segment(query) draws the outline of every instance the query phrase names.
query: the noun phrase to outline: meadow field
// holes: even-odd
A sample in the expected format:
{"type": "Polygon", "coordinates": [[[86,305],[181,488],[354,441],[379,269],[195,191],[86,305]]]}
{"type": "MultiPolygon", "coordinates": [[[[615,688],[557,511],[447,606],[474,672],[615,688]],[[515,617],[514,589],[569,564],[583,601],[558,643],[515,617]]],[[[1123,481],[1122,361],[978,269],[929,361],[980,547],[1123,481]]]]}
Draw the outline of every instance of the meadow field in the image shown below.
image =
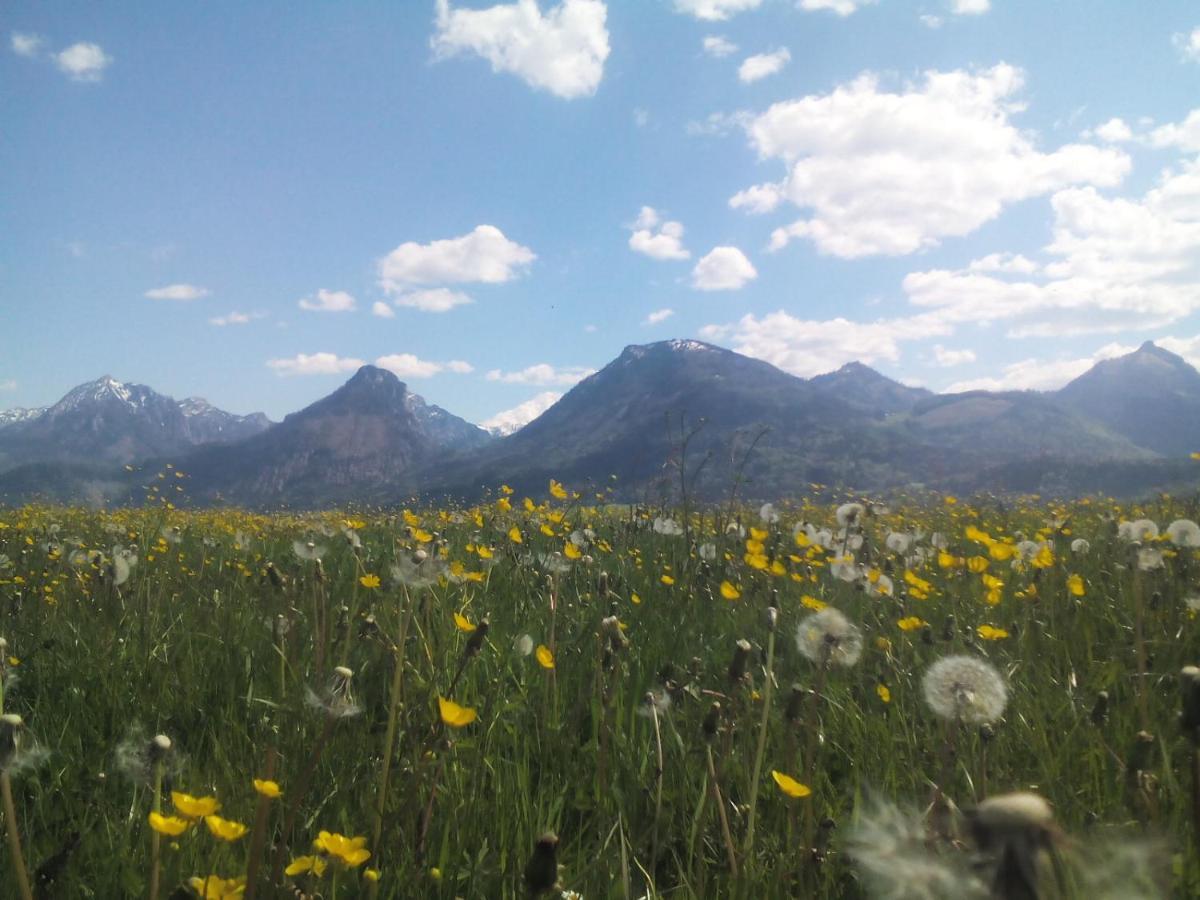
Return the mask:
{"type": "Polygon", "coordinates": [[[673,508],[630,507],[553,482],[539,503],[500,487],[478,507],[263,515],[230,510],[183,510],[187,476],[170,468],[158,473],[146,507],[108,512],[33,506],[0,510],[0,769],[7,843],[0,868],[3,897],[744,897],[1152,897],[1200,895],[1200,671],[1200,555],[1199,504],[1165,497],[1140,505],[939,496],[673,508]]]}

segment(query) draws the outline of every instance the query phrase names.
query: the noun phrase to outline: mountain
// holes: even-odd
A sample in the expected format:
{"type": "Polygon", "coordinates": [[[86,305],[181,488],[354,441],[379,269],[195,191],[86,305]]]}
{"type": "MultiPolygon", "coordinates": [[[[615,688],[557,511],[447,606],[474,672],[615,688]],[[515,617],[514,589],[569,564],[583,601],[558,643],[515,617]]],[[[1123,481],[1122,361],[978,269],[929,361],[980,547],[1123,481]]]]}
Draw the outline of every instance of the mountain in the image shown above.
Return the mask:
{"type": "Polygon", "coordinates": [[[1091,418],[1140,446],[1170,457],[1181,457],[1200,449],[1200,373],[1181,357],[1147,341],[1134,352],[1117,358],[1102,361],[1055,393],[1055,399],[1063,406],[1091,418]]]}
{"type": "Polygon", "coordinates": [[[850,362],[835,371],[813,377],[810,381],[811,385],[874,417],[881,418],[910,411],[920,401],[933,396],[932,392],[923,388],[913,388],[895,381],[859,362],[850,362]]]}
{"type": "Polygon", "coordinates": [[[224,499],[240,504],[262,506],[300,505],[315,506],[354,502],[373,502],[397,488],[414,468],[479,447],[492,440],[491,435],[415,395],[392,373],[370,365],[362,367],[340,388],[260,434],[235,443],[201,448],[178,460],[178,468],[189,476],[189,493],[203,502],[224,499]]]}
{"type": "Polygon", "coordinates": [[[108,376],[75,387],[51,407],[41,409],[8,411],[0,428],[0,472],[28,463],[53,463],[122,464],[153,456],[176,455],[204,442],[236,440],[263,430],[270,423],[261,413],[243,417],[229,414],[195,398],[180,403],[143,385],[120,382],[108,376]]]}

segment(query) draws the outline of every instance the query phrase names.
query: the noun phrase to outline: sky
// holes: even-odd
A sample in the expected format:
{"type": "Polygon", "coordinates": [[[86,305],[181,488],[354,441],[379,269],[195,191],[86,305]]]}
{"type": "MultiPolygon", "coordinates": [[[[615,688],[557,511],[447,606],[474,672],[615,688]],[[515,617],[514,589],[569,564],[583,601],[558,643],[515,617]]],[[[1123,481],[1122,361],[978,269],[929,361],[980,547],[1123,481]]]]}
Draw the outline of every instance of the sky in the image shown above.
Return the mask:
{"type": "Polygon", "coordinates": [[[471,421],[513,426],[532,417],[627,346],[678,337],[708,340],[808,377],[857,359],[898,380],[936,390],[1057,388],[1095,362],[1153,340],[1200,365],[1200,7],[1192,0],[607,0],[408,0],[402,3],[5,3],[0,22],[0,408],[47,406],[75,385],[108,374],[180,398],[199,395],[232,412],[264,411],[276,420],[331,392],[365,362],[389,368],[425,399],[471,421]]]}

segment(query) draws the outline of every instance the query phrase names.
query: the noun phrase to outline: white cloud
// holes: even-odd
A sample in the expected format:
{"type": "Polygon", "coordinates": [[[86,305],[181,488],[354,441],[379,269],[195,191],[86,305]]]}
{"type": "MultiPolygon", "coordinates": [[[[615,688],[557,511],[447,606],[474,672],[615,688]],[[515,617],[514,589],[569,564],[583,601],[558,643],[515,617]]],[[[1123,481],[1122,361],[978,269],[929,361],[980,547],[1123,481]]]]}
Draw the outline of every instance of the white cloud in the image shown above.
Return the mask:
{"type": "Polygon", "coordinates": [[[703,46],[704,52],[710,56],[717,58],[722,58],[733,54],[738,51],[738,46],[723,36],[715,35],[710,35],[703,38],[703,46]]]}
{"type": "Polygon", "coordinates": [[[340,291],[331,291],[324,289],[319,289],[315,298],[303,298],[297,303],[302,310],[324,312],[347,312],[356,310],[356,302],[354,297],[346,292],[340,291]]]}
{"type": "Polygon", "coordinates": [[[1141,198],[1105,198],[1094,187],[1070,188],[1054,193],[1051,202],[1054,218],[1052,241],[1043,249],[1050,261],[1039,267],[1013,264],[1024,257],[1007,257],[1007,267],[981,267],[976,263],[964,269],[914,272],[905,277],[903,287],[912,302],[951,323],[1012,321],[1011,336],[1021,337],[1113,332],[1160,327],[1200,311],[1200,159],[1164,171],[1157,184],[1141,198]],[[1002,278],[1002,274],[1025,277],[1002,278]]]}
{"type": "Polygon", "coordinates": [[[258,312],[252,313],[245,313],[237,311],[233,311],[226,315],[214,317],[208,320],[210,324],[221,327],[232,325],[243,325],[259,319],[265,318],[265,313],[258,312]]]}
{"type": "Polygon", "coordinates": [[[972,261],[967,265],[967,270],[973,272],[987,272],[1031,274],[1037,271],[1039,267],[1037,263],[1020,254],[1004,253],[993,253],[972,261]]]}
{"type": "Polygon", "coordinates": [[[923,14],[918,17],[922,24],[931,29],[937,29],[941,27],[943,23],[943,20],[940,16],[927,14],[923,14]]]}
{"type": "Polygon", "coordinates": [[[450,371],[458,373],[473,371],[473,367],[466,363],[459,361],[448,363],[424,360],[412,354],[406,353],[381,356],[375,360],[375,365],[389,371],[401,378],[423,378],[430,377],[444,371],[450,371]]]}
{"type": "Polygon", "coordinates": [[[739,67],[738,72],[739,80],[743,83],[751,83],[777,73],[782,70],[792,57],[788,48],[779,48],[771,52],[754,55],[746,58],[739,67]]]}
{"type": "Polygon", "coordinates": [[[781,185],[767,183],[750,187],[739,192],[729,199],[730,208],[742,209],[751,214],[764,214],[773,211],[786,198],[781,185]]]}
{"type": "Polygon", "coordinates": [[[205,297],[210,293],[207,289],[186,283],[179,283],[146,291],[144,296],[151,299],[158,300],[191,301],[205,297]]]}
{"type": "Polygon", "coordinates": [[[558,97],[570,99],[594,94],[603,77],[604,63],[610,51],[606,22],[607,8],[601,0],[565,0],[542,15],[537,0],[523,0],[479,10],[450,9],[448,0],[436,0],[436,33],[430,42],[438,57],[447,57],[468,50],[487,60],[495,72],[511,72],[534,88],[546,90],[558,97]]]}
{"type": "Polygon", "coordinates": [[[1083,136],[1087,138],[1095,137],[1108,143],[1119,143],[1131,141],[1133,137],[1132,129],[1120,117],[1114,117],[1092,130],[1085,132],[1083,136]]]}
{"type": "Polygon", "coordinates": [[[506,383],[539,385],[571,385],[594,373],[594,369],[579,367],[568,367],[558,368],[545,363],[539,363],[518,371],[504,372],[498,369],[487,372],[486,380],[506,383]]]}
{"type": "Polygon", "coordinates": [[[30,58],[36,57],[43,43],[42,38],[34,34],[14,32],[11,35],[11,48],[18,55],[30,58]]]}
{"type": "Polygon", "coordinates": [[[460,237],[433,241],[427,245],[408,241],[394,249],[377,264],[381,287],[390,293],[401,293],[414,284],[460,283],[465,282],[504,283],[517,277],[537,256],[528,248],[507,239],[499,229],[490,225],[479,225],[471,232],[460,237]]]}
{"type": "Polygon", "coordinates": [[[950,0],[950,4],[951,12],[956,15],[978,15],[986,13],[990,10],[990,0],[950,0]]]}
{"type": "Polygon", "coordinates": [[[499,435],[511,434],[535,419],[547,410],[561,398],[562,394],[554,392],[543,392],[513,408],[500,412],[480,423],[480,427],[499,435]]]}
{"type": "Polygon", "coordinates": [[[392,307],[381,301],[375,301],[372,306],[371,310],[372,314],[377,317],[390,319],[395,317],[395,313],[392,307]]]}
{"type": "Polygon", "coordinates": [[[934,347],[934,355],[936,364],[943,367],[951,367],[976,361],[976,355],[974,351],[968,349],[958,350],[945,349],[940,343],[934,347]]]}
{"type": "Polygon", "coordinates": [[[709,21],[723,21],[741,12],[755,9],[761,4],[762,0],[675,0],[675,8],[678,12],[687,14],[699,19],[709,21]]]}
{"type": "Polygon", "coordinates": [[[3,380],[0,380],[0,391],[9,392],[14,392],[17,388],[17,381],[14,379],[7,379],[3,380]]]}
{"type": "Polygon", "coordinates": [[[1200,62],[1200,26],[1187,33],[1177,33],[1172,36],[1172,42],[1180,51],[1186,60],[1200,62]]]}
{"type": "Polygon", "coordinates": [[[777,250],[797,236],[811,239],[822,253],[848,258],[880,254],[901,255],[936,245],[942,238],[966,235],[998,216],[1008,205],[1075,184],[1116,185],[1131,167],[1129,157],[1119,150],[1071,143],[1046,154],[1036,148],[1030,135],[1009,121],[1022,107],[1014,96],[1023,85],[1021,71],[1003,63],[980,73],[927,71],[920,82],[893,93],[881,88],[878,76],[867,73],[825,95],[812,95],[778,103],[746,122],[745,129],[762,160],[781,160],[789,169],[783,183],[762,189],[779,191],[796,206],[811,213],[809,217],[774,231],[770,246],[777,250]]]}
{"type": "Polygon", "coordinates": [[[705,291],[736,290],[757,277],[757,271],[740,249],[730,246],[717,246],[697,262],[692,274],[692,284],[694,288],[705,291]]]}
{"type": "Polygon", "coordinates": [[[708,325],[701,329],[700,336],[712,340],[730,340],[735,351],[763,360],[800,377],[808,377],[833,370],[850,361],[859,361],[868,364],[881,360],[894,361],[899,359],[901,342],[950,333],[950,329],[934,317],[928,316],[860,323],[840,317],[830,320],[802,320],[782,310],[762,317],[746,315],[733,325],[708,325]]]}
{"type": "Polygon", "coordinates": [[[800,0],[798,7],[806,11],[812,11],[829,10],[842,17],[849,16],[862,7],[877,2],[877,0],[800,0]]]}
{"type": "Polygon", "coordinates": [[[319,352],[312,354],[301,353],[292,358],[274,359],[268,361],[266,365],[281,376],[316,375],[336,374],[356,370],[365,364],[363,360],[352,358],[344,358],[328,352],[319,352]]]}
{"type": "Polygon", "coordinates": [[[1034,359],[1027,359],[1005,366],[1002,375],[997,377],[983,377],[956,382],[945,389],[944,393],[956,393],[979,390],[998,391],[1029,390],[1056,390],[1088,370],[1099,361],[1127,354],[1133,351],[1134,347],[1111,343],[1101,348],[1092,356],[1085,358],[1042,361],[1034,359]]]}
{"type": "Polygon", "coordinates": [[[459,360],[451,360],[445,364],[446,370],[457,374],[468,374],[474,371],[474,366],[465,361],[459,360]]]}
{"type": "Polygon", "coordinates": [[[393,302],[397,306],[417,309],[425,312],[440,313],[449,311],[459,306],[470,304],[474,302],[466,293],[445,288],[434,288],[422,290],[413,291],[396,296],[393,302]]]}
{"type": "Polygon", "coordinates": [[[75,44],[56,54],[54,58],[58,67],[73,80],[83,82],[96,82],[100,80],[104,71],[112,62],[112,58],[107,55],[98,44],[81,42],[75,44]]]}
{"type": "Polygon", "coordinates": [[[674,315],[674,310],[669,308],[664,308],[652,312],[647,316],[643,323],[645,325],[657,325],[674,315]]]}
{"type": "Polygon", "coordinates": [[[1166,337],[1157,339],[1155,342],[1158,346],[1177,354],[1182,357],[1192,366],[1200,369],[1200,334],[1188,338],[1166,337]]]}
{"type": "Polygon", "coordinates": [[[629,240],[628,245],[632,250],[657,260],[682,260],[690,258],[691,253],[682,246],[684,227],[678,221],[662,221],[656,210],[644,205],[633,225],[634,231],[629,240]]]}
{"type": "Polygon", "coordinates": [[[1171,123],[1153,129],[1148,136],[1147,140],[1150,145],[1157,148],[1176,148],[1187,153],[1200,152],[1200,109],[1193,109],[1181,123],[1171,123]]]}

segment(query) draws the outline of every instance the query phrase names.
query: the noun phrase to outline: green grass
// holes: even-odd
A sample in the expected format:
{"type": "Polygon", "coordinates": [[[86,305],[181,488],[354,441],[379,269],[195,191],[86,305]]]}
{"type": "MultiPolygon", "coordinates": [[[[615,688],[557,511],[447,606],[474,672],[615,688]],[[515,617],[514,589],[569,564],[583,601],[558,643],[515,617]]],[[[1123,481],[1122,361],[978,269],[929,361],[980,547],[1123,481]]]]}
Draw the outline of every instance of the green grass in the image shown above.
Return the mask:
{"type": "MultiPolygon", "coordinates": [[[[1191,820],[1190,746],[1178,726],[1180,666],[1200,662],[1200,626],[1184,599],[1200,593],[1200,556],[1183,549],[1161,570],[1138,575],[1107,514],[1167,521],[1196,511],[1166,500],[1145,511],[1086,503],[1070,508],[1069,536],[1046,527],[1052,510],[1036,505],[906,505],[863,526],[870,566],[891,574],[898,596],[880,598],[830,576],[825,555],[795,545],[791,527],[802,519],[833,525],[832,507],[781,506],[782,522],[768,527],[741,509],[743,524],[766,529],[764,553],[784,567],[779,575],[748,566],[742,539],[725,535],[723,510],[692,515],[693,543],[716,543],[718,559],[705,563],[683,537],[656,533],[627,509],[584,509],[570,499],[528,511],[514,507],[419,511],[411,521],[434,538],[422,544],[402,516],[370,515],[353,522],[362,549],[347,545],[343,515],[269,517],[153,508],[105,513],[40,507],[0,510],[0,631],[18,665],[7,667],[4,712],[18,713],[48,758],[13,777],[19,830],[31,872],[78,833],[52,897],[145,896],[149,883],[151,786],[131,780],[117,765],[118,750],[165,732],[174,742],[169,781],[176,790],[219,797],[223,816],[251,825],[269,752],[285,796],[270,805],[265,873],[289,810],[296,811],[288,858],[308,853],[320,829],[368,838],[369,862],[295,884],[328,897],[368,896],[363,869],[379,868],[378,897],[526,897],[522,873],[540,834],[557,832],[561,885],[586,897],[866,896],[844,847],[858,815],[878,795],[924,809],[936,783],[963,809],[983,800],[984,755],[988,794],[1034,789],[1053,804],[1059,825],[1081,843],[1144,835],[1163,843],[1163,874],[1176,896],[1200,891],[1191,820]],[[979,574],[932,559],[916,571],[935,586],[929,599],[903,598],[905,563],[882,546],[889,530],[942,531],[954,559],[989,554],[964,534],[970,523],[999,538],[1044,531],[1057,545],[1049,567],[1019,571],[993,559],[988,570],[1005,582],[998,605],[988,606],[979,574]],[[944,764],[947,728],[922,701],[921,675],[949,652],[985,655],[1011,687],[1007,711],[989,741],[964,727],[952,766],[944,764]],[[793,685],[811,690],[820,678],[794,642],[805,595],[835,607],[863,629],[864,651],[856,667],[833,670],[800,724],[785,718],[793,685]],[[1138,784],[1123,767],[1140,729],[1133,595],[1139,577],[1145,602],[1146,700],[1153,751],[1138,784]],[[391,578],[391,565],[420,546],[483,577],[413,589],[391,578]],[[452,619],[455,612],[491,625],[479,654],[466,660],[453,699],[478,713],[462,730],[442,726],[437,713],[470,638],[452,619]],[[113,588],[97,564],[72,565],[70,540],[110,555],[114,543],[135,544],[140,558],[126,584],[113,588]],[[740,874],[734,879],[709,787],[703,721],[714,699],[721,703],[720,731],[710,741],[740,874]],[[363,712],[331,722],[305,698],[325,688],[335,665],[353,668],[353,699],[363,712]],[[381,841],[371,845],[396,659],[404,666],[381,841]],[[751,784],[762,716],[768,604],[780,610],[762,776],[751,784]],[[529,555],[558,551],[577,528],[593,528],[596,540],[551,580],[529,555]],[[321,574],[291,550],[319,527],[331,528],[321,574]],[[642,698],[669,688],[672,702],[659,716],[663,760],[659,808],[656,735],[642,698]],[[739,637],[754,644],[748,678],[732,683],[727,672],[739,637]],[[555,652],[552,672],[513,646],[526,633],[555,652]],[[775,786],[772,769],[809,784],[812,796],[791,800],[775,786]],[[828,834],[824,863],[814,864],[802,838],[828,834]],[[628,645],[616,651],[601,621],[615,614],[628,645]],[[1110,695],[1109,716],[1097,725],[1090,715],[1100,690],[1110,695]],[[895,622],[913,614],[929,622],[929,629],[903,633],[895,622]],[[159,535],[166,524],[180,525],[182,540],[163,549],[159,535]],[[757,789],[755,837],[746,849],[747,812],[757,789]],[[981,623],[1008,629],[1004,640],[979,640],[981,623]],[[1084,577],[1085,597],[1067,594],[1070,573],[1084,577]],[[1085,557],[1067,549],[1073,536],[1092,542],[1085,557]],[[740,600],[721,598],[724,579],[740,586],[740,600]],[[312,776],[304,791],[300,775],[320,744],[312,776]],[[290,624],[282,645],[274,637],[278,615],[290,624]],[[278,587],[266,573],[269,560],[287,581],[278,587]],[[380,588],[363,587],[363,575],[379,575],[380,588]]],[[[163,838],[162,897],[197,874],[244,875],[251,839],[219,843],[200,822],[176,841],[163,838]]]]}

